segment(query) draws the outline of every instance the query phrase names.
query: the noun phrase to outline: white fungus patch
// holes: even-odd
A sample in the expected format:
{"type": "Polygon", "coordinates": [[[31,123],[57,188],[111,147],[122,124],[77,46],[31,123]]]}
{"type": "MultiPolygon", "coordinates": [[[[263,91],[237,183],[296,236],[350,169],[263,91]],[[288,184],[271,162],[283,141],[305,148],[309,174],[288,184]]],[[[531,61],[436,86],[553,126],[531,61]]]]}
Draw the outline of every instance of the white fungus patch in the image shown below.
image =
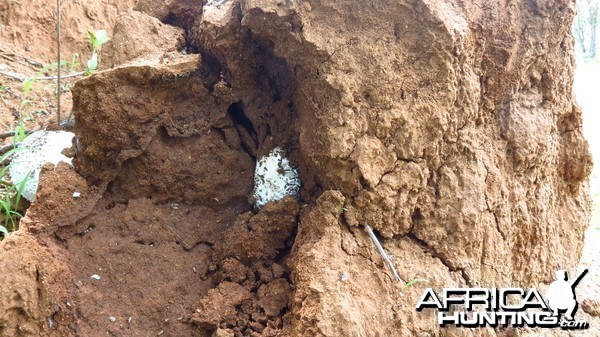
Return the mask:
{"type": "Polygon", "coordinates": [[[289,161],[284,155],[284,151],[280,148],[276,147],[268,154],[264,156],[257,161],[254,178],[254,188],[253,195],[256,207],[260,208],[269,202],[279,200],[287,196],[291,196],[298,197],[300,189],[300,181],[297,169],[291,167],[289,161]]]}
{"type": "Polygon", "coordinates": [[[62,161],[72,166],[72,159],[67,157],[61,153],[65,149],[71,147],[74,135],[72,132],[58,131],[35,131],[28,136],[17,146],[23,150],[16,151],[12,158],[9,172],[11,181],[15,184],[22,182],[29,174],[29,179],[25,185],[22,194],[28,201],[33,201],[38,188],[40,171],[42,166],[46,163],[51,163],[55,166],[62,161]]]}

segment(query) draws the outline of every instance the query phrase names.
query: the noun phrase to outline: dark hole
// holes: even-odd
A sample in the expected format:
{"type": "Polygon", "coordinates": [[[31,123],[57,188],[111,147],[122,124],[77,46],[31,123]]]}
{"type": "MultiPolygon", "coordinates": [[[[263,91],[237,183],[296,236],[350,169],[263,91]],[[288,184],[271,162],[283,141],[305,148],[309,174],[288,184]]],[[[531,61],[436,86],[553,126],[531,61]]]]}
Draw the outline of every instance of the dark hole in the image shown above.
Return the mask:
{"type": "MultiPolygon", "coordinates": [[[[199,73],[203,79],[205,88],[210,92],[213,92],[215,84],[220,81],[223,69],[218,59],[212,55],[208,53],[202,53],[201,64],[200,63],[199,73]]],[[[194,51],[192,47],[190,51],[194,51]]]]}
{"type": "Polygon", "coordinates": [[[164,22],[165,23],[169,25],[175,26],[179,26],[179,21],[174,13],[170,12],[165,19],[164,22]]]}
{"type": "Polygon", "coordinates": [[[422,214],[420,209],[418,208],[416,208],[412,215],[412,220],[415,221],[419,221],[424,219],[424,216],[422,214]]]}
{"type": "Polygon", "coordinates": [[[116,204],[114,200],[111,201],[105,206],[106,210],[109,210],[115,207],[116,204]]]}
{"type": "Polygon", "coordinates": [[[228,110],[228,114],[232,119],[235,124],[240,125],[246,129],[251,135],[255,135],[256,133],[252,123],[247,117],[244,112],[241,102],[238,102],[231,104],[228,110]]]}

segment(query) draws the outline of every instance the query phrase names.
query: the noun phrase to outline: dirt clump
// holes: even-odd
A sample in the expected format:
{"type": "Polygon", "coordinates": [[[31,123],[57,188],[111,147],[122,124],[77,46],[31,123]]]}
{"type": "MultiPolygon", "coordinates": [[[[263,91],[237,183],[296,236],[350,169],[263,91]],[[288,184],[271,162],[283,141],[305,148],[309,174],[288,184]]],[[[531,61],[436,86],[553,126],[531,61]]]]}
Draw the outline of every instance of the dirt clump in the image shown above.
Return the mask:
{"type": "Polygon", "coordinates": [[[103,49],[102,58],[103,64],[109,67],[112,67],[134,61],[138,57],[143,56],[154,55],[154,51],[159,50],[166,52],[180,51],[184,46],[185,42],[184,38],[183,29],[164,24],[156,19],[137,11],[130,11],[118,17],[114,27],[112,37],[103,49]],[[131,33],[132,29],[135,33],[131,33]]]}
{"type": "Polygon", "coordinates": [[[63,286],[70,280],[66,276],[69,270],[68,265],[61,261],[56,261],[57,257],[47,247],[41,246],[35,237],[28,233],[20,233],[5,238],[0,246],[0,256],[4,257],[0,261],[0,282],[2,291],[0,298],[0,336],[39,336],[61,323],[56,315],[63,310],[64,304],[54,302],[55,298],[67,296],[63,286]]]}

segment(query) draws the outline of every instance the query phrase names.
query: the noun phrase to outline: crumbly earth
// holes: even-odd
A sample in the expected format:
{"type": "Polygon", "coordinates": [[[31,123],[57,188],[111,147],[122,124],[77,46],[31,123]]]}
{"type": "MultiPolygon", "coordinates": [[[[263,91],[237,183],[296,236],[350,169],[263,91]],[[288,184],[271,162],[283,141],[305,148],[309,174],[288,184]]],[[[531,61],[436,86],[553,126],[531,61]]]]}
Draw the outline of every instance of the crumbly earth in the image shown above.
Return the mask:
{"type": "MultiPolygon", "coordinates": [[[[592,161],[581,133],[581,114],[571,95],[573,70],[571,26],[575,7],[570,1],[506,4],[500,1],[373,1],[229,1],[208,6],[185,0],[141,0],[136,6],[140,13],[127,13],[117,20],[113,41],[139,41],[139,45],[127,51],[127,43],[113,43],[106,48],[116,66],[79,81],[73,87],[75,169],[63,165],[43,172],[39,194],[22,223],[20,233],[0,244],[1,266],[15,270],[13,278],[0,283],[0,336],[509,336],[540,332],[487,329],[439,328],[433,311],[415,312],[414,306],[424,288],[534,286],[553,281],[554,272],[561,267],[575,273],[591,208],[587,183],[592,161]],[[255,159],[280,146],[299,170],[302,186],[299,200],[289,197],[256,210],[251,197],[255,159]],[[394,260],[402,280],[423,279],[407,289],[393,279],[363,228],[371,225],[394,260]],[[19,264],[5,264],[7,254],[25,257],[19,264]],[[20,282],[12,297],[7,297],[14,282],[20,282]]],[[[597,299],[587,297],[581,315],[597,315],[597,299]]]]}
{"type": "MultiPolygon", "coordinates": [[[[25,53],[29,56],[47,63],[55,61],[57,48],[56,41],[56,2],[44,0],[30,0],[26,1],[3,1],[0,5],[0,40],[11,45],[18,53],[25,53]]],[[[61,1],[61,52],[65,60],[71,59],[76,52],[87,59],[91,54],[91,47],[89,42],[88,31],[95,31],[99,29],[111,30],[119,14],[132,8],[137,0],[87,0],[85,1],[61,1]]]]}

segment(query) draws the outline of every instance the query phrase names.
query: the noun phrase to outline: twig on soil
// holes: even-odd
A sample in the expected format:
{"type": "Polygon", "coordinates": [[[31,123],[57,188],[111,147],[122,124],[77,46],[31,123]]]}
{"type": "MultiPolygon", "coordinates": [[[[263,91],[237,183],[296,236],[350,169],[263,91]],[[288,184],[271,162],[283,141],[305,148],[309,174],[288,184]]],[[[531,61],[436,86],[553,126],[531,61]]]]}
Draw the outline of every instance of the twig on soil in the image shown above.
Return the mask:
{"type": "Polygon", "coordinates": [[[1,57],[13,62],[17,62],[17,60],[7,55],[3,55],[5,54],[1,55],[0,56],[1,57]]]}
{"type": "Polygon", "coordinates": [[[16,110],[14,106],[14,105],[10,104],[12,103],[7,102],[7,100],[1,95],[0,94],[0,99],[4,104],[5,105],[8,107],[16,110]]]}
{"type": "Polygon", "coordinates": [[[4,87],[4,90],[3,91],[8,93],[14,97],[20,99],[20,96],[12,91],[9,87],[4,87]]]}
{"type": "MultiPolygon", "coordinates": [[[[15,148],[15,146],[19,144],[17,143],[16,145],[14,142],[10,143],[0,147],[0,156],[15,148]]],[[[5,138],[9,137],[14,136],[14,132],[10,131],[12,132],[8,132],[0,133],[0,138],[5,138]]],[[[24,135],[28,135],[36,131],[39,131],[39,129],[37,130],[26,130],[24,135]]],[[[6,164],[4,163],[8,161],[8,157],[4,162],[0,162],[0,164],[6,164]]]]}
{"type": "Polygon", "coordinates": [[[60,0],[56,0],[57,12],[57,110],[56,114],[57,118],[57,125],[60,125],[61,119],[61,61],[61,53],[60,46],[61,48],[60,37],[60,0]]]}
{"type": "MultiPolygon", "coordinates": [[[[12,51],[8,51],[0,47],[0,52],[4,53],[7,56],[17,56],[23,59],[28,63],[34,66],[39,67],[43,67],[43,63],[33,59],[25,56],[21,54],[16,53],[12,51]]],[[[1,56],[4,57],[4,55],[1,56]]]]}
{"type": "MultiPolygon", "coordinates": [[[[5,75],[5,76],[20,80],[20,81],[24,81],[30,78],[24,75],[16,73],[0,71],[0,75],[5,75]]],[[[86,71],[82,71],[80,72],[79,72],[67,75],[61,75],[61,79],[71,78],[80,76],[85,75],[86,71]]],[[[58,80],[58,76],[47,76],[45,77],[35,77],[35,80],[58,80]]]]}
{"type": "Polygon", "coordinates": [[[372,227],[368,226],[370,225],[365,225],[365,228],[370,237],[371,238],[380,254],[387,265],[392,272],[396,281],[400,282],[405,283],[400,277],[390,258],[383,248],[373,231],[372,227]]]}
{"type": "MultiPolygon", "coordinates": [[[[15,133],[14,131],[6,131],[8,132],[4,132],[0,133],[0,139],[4,139],[9,137],[13,137],[15,133]]],[[[23,132],[26,134],[24,135],[28,135],[32,133],[34,131],[32,130],[27,130],[23,132]]]]}
{"type": "Polygon", "coordinates": [[[41,62],[25,56],[24,55],[16,54],[13,53],[13,55],[17,55],[23,58],[25,61],[34,66],[42,68],[44,67],[44,64],[41,62]]]}
{"type": "Polygon", "coordinates": [[[21,81],[24,81],[28,78],[25,76],[17,73],[0,71],[0,74],[11,78],[17,79],[21,81]]]}
{"type": "Polygon", "coordinates": [[[14,143],[10,143],[1,147],[0,148],[0,155],[2,155],[15,148],[15,144],[14,143]]]}
{"type": "MultiPolygon", "coordinates": [[[[80,72],[79,72],[67,75],[61,75],[60,78],[61,79],[71,78],[81,76],[85,74],[86,72],[87,71],[82,71],[80,72]]],[[[37,77],[36,80],[58,80],[58,77],[54,76],[49,76],[45,77],[37,77]]]]}

